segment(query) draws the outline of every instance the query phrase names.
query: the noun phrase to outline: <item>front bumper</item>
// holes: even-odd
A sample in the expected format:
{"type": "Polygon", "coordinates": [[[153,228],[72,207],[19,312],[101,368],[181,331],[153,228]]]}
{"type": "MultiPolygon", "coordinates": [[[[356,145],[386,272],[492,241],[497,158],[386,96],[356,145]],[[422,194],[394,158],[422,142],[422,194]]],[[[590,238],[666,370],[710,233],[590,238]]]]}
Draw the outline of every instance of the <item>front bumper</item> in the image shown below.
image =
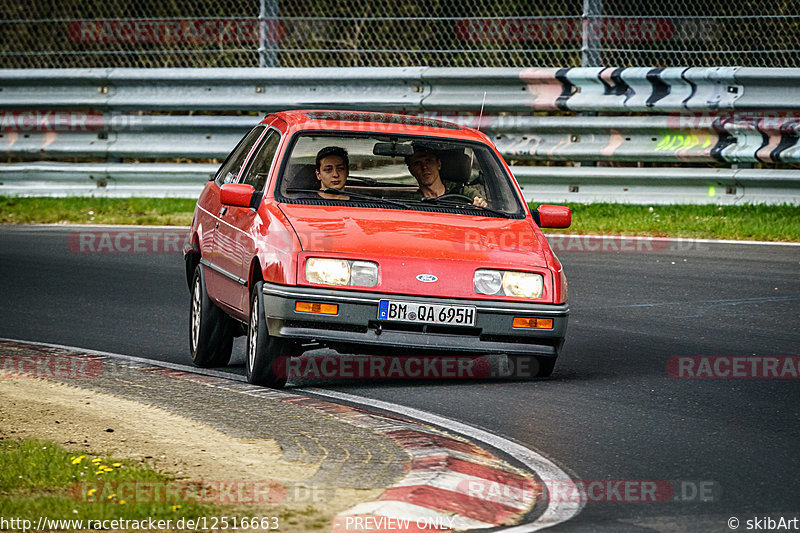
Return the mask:
{"type": "Polygon", "coordinates": [[[565,336],[569,311],[567,304],[539,304],[477,300],[448,300],[437,298],[277,285],[264,282],[263,287],[264,310],[270,335],[293,339],[303,342],[315,342],[345,353],[403,354],[413,352],[444,352],[451,353],[529,355],[557,356],[565,336]],[[430,304],[475,305],[477,313],[475,327],[432,325],[377,320],[380,299],[404,300],[430,304]],[[294,307],[297,301],[335,304],[339,306],[337,315],[326,315],[296,312],[294,307]],[[553,329],[524,329],[511,327],[513,317],[553,318],[553,329]]]}

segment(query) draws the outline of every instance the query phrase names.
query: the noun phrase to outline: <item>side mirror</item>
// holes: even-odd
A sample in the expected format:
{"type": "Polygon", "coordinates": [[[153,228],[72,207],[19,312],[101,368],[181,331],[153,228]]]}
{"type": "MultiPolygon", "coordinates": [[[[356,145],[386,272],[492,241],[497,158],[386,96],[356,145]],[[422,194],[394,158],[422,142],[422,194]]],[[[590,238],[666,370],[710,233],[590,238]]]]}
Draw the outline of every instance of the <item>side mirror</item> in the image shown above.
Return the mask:
{"type": "Polygon", "coordinates": [[[220,192],[220,200],[223,205],[242,207],[253,207],[255,189],[252,185],[235,183],[222,184],[220,192]]]}
{"type": "Polygon", "coordinates": [[[539,226],[543,228],[568,228],[571,224],[571,212],[570,208],[563,206],[543,204],[537,208],[539,226]]]}

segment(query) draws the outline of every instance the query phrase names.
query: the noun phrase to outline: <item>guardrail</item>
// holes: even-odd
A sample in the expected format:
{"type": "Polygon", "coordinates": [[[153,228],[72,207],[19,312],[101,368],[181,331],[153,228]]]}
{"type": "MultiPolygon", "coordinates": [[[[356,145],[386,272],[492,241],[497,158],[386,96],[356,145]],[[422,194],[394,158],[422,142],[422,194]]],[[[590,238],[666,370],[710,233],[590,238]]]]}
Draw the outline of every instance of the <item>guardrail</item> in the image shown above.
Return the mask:
{"type": "Polygon", "coordinates": [[[265,111],[327,107],[392,111],[409,110],[443,111],[485,108],[486,112],[526,112],[538,110],[672,112],[687,110],[797,110],[800,99],[800,68],[782,69],[730,67],[710,68],[611,68],[529,69],[495,68],[472,69],[415,67],[403,68],[372,68],[222,69],[0,69],[3,109],[33,109],[45,103],[49,109],[233,111],[265,111]]]}
{"type": "MultiPolygon", "coordinates": [[[[670,116],[628,117],[596,117],[574,116],[553,117],[521,116],[456,116],[436,115],[441,118],[481,129],[491,137],[505,158],[522,161],[622,161],[704,163],[752,163],[767,162],[800,163],[800,119],[751,115],[742,117],[681,114],[670,116]]],[[[76,131],[60,132],[6,132],[0,142],[6,152],[33,158],[46,155],[52,158],[85,157],[118,159],[131,158],[175,158],[204,159],[225,157],[245,133],[259,121],[259,117],[125,115],[117,112],[103,115],[85,115],[87,124],[76,131]]]]}
{"type": "Polygon", "coordinates": [[[13,196],[56,197],[79,196],[128,197],[158,197],[197,198],[209,177],[215,173],[219,165],[209,164],[152,163],[148,164],[124,163],[87,163],[31,162],[25,163],[0,165],[0,194],[13,196]]]}
{"type": "MultiPolygon", "coordinates": [[[[595,201],[641,204],[704,203],[731,204],[744,202],[775,204],[800,202],[800,195],[797,191],[797,172],[792,170],[718,169],[690,168],[677,173],[671,168],[592,167],[538,166],[523,167],[517,166],[511,168],[527,199],[540,203],[574,201],[578,202],[595,201]]],[[[197,198],[205,182],[217,171],[217,164],[193,164],[69,163],[34,162],[12,165],[0,165],[0,190],[3,194],[19,196],[91,196],[124,197],[137,196],[197,198]]]]}
{"type": "Polygon", "coordinates": [[[619,201],[648,201],[630,192],[630,185],[673,201],[718,202],[766,201],[798,203],[800,171],[787,169],[778,183],[771,169],[687,169],[686,164],[726,163],[739,166],[763,163],[800,164],[800,69],[700,68],[449,69],[416,67],[412,68],[296,69],[110,69],[0,70],[0,144],[9,155],[25,159],[105,158],[110,164],[73,166],[71,172],[59,165],[23,163],[0,164],[0,194],[73,194],[113,194],[136,194],[138,182],[144,194],[156,194],[152,183],[146,185],[133,176],[161,172],[177,185],[176,175],[194,175],[197,191],[208,172],[195,165],[183,165],[198,170],[176,174],[147,162],[125,169],[118,160],[203,159],[223,158],[249,128],[259,120],[257,116],[160,115],[156,112],[241,111],[262,113],[278,109],[327,108],[400,111],[439,117],[474,126],[480,125],[514,167],[520,183],[535,176],[537,188],[547,184],[554,201],[598,199],[597,180],[624,180],[628,188],[607,187],[601,195],[616,194],[619,201]],[[534,161],[558,165],[609,161],[682,164],[668,168],[525,166],[534,161]],[[666,173],[681,180],[661,180],[657,191],[653,176],[666,173]],[[530,116],[535,111],[560,111],[562,116],[530,116]],[[67,175],[73,180],[73,188],[60,189],[67,175]],[[708,196],[709,189],[738,192],[708,196]],[[41,187],[33,187],[32,172],[38,176],[41,187]],[[105,186],[97,187],[96,176],[103,176],[105,186]],[[483,104],[485,115],[479,120],[476,114],[483,104]],[[584,116],[601,112],[611,116],[584,116]],[[584,185],[581,176],[595,185],[584,185]]]}
{"type": "Polygon", "coordinates": [[[571,201],[582,202],[588,197],[594,202],[606,202],[640,204],[707,203],[720,204],[759,203],[769,204],[800,203],[800,191],[797,170],[684,168],[675,173],[675,168],[596,167],[534,166],[530,167],[512,167],[514,174],[527,199],[543,203],[571,201]]]}

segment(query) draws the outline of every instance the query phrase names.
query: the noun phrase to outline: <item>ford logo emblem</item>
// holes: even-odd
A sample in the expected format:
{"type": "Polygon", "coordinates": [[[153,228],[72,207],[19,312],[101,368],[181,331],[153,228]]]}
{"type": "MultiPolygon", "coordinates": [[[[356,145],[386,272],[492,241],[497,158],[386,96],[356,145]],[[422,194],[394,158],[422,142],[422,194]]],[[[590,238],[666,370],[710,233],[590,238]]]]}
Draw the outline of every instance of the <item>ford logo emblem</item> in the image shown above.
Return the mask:
{"type": "Polygon", "coordinates": [[[430,274],[420,274],[416,276],[416,279],[421,282],[428,283],[435,282],[439,279],[434,275],[430,274]]]}

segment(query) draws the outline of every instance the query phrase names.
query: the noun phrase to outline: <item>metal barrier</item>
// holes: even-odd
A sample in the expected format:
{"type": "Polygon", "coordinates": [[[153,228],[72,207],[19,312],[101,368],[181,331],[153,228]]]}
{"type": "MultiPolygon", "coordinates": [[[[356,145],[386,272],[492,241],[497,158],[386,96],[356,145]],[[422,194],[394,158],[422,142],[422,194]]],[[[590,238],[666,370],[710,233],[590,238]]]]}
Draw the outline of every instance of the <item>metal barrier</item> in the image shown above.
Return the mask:
{"type": "MultiPolygon", "coordinates": [[[[490,136],[504,157],[516,161],[633,161],[675,163],[752,163],[767,162],[800,163],[800,118],[772,117],[754,114],[743,116],[706,116],[688,113],[669,116],[609,117],[566,116],[556,117],[519,116],[454,116],[434,114],[438,118],[481,129],[490,136]]],[[[45,155],[51,158],[85,157],[119,159],[131,158],[146,159],[173,158],[204,159],[225,157],[243,135],[259,121],[261,117],[125,115],[118,112],[101,115],[80,114],[81,126],[74,131],[26,131],[4,133],[0,143],[7,153],[33,158],[45,155]]]]}
{"type": "Polygon", "coordinates": [[[169,185],[162,181],[156,185],[136,176],[168,176],[177,196],[200,188],[209,171],[198,165],[181,165],[185,172],[159,163],[141,163],[129,169],[121,160],[202,159],[223,158],[259,116],[159,115],[153,112],[239,111],[262,113],[279,109],[324,108],[399,111],[434,116],[478,127],[492,138],[521,181],[552,188],[555,200],[593,201],[598,198],[598,179],[608,184],[622,179],[629,187],[606,186],[601,199],[634,202],[649,201],[642,195],[630,194],[630,184],[666,200],[712,202],[797,202],[800,170],[664,168],[529,166],[520,163],[542,161],[555,165],[584,162],[636,162],[682,164],[726,163],[745,166],[756,163],[800,163],[800,69],[725,68],[679,68],[467,69],[418,67],[412,68],[234,69],[116,69],[0,70],[0,144],[9,155],[25,159],[106,159],[109,164],[0,163],[0,194],[116,194],[170,195],[169,185]],[[178,187],[178,175],[197,184],[195,188],[178,187]],[[559,111],[561,116],[530,116],[534,111],[559,111]],[[676,188],[676,180],[654,178],[668,175],[691,187],[676,188]],[[709,190],[737,191],[733,193],[707,195],[709,190]],[[68,175],[73,187],[62,188],[68,175]],[[606,113],[612,116],[588,116],[584,114],[606,113]],[[476,116],[483,105],[486,116],[476,116]]]}
{"type": "Polygon", "coordinates": [[[12,196],[57,197],[82,196],[123,197],[154,197],[197,198],[207,180],[216,172],[218,164],[195,164],[158,163],[152,164],[111,163],[78,163],[35,162],[0,166],[0,194],[12,196]]]}
{"type": "Polygon", "coordinates": [[[33,109],[46,105],[48,109],[147,110],[267,111],[325,107],[378,110],[478,110],[485,101],[486,112],[527,112],[538,110],[672,112],[688,110],[777,110],[796,111],[800,102],[800,68],[782,69],[728,67],[712,68],[613,68],[529,69],[495,68],[472,69],[415,67],[358,68],[130,69],[0,69],[1,109],[33,109]]]}
{"type": "Polygon", "coordinates": [[[797,170],[685,168],[665,168],[536,166],[532,167],[513,167],[514,174],[527,199],[541,203],[552,202],[583,202],[587,201],[638,204],[730,204],[753,203],[776,204],[800,204],[800,186],[797,170]]]}
{"type": "MultiPolygon", "coordinates": [[[[791,170],[717,169],[692,168],[688,169],[648,168],[536,166],[526,167],[515,166],[512,170],[527,199],[539,203],[582,202],[606,202],[642,204],[706,203],[719,204],[756,203],[779,204],[799,204],[800,200],[797,171],[791,170]]],[[[37,162],[11,165],[0,165],[0,194],[19,196],[85,196],[128,197],[133,196],[197,198],[206,181],[217,171],[216,164],[170,164],[88,163],[78,164],[37,162]]]]}

